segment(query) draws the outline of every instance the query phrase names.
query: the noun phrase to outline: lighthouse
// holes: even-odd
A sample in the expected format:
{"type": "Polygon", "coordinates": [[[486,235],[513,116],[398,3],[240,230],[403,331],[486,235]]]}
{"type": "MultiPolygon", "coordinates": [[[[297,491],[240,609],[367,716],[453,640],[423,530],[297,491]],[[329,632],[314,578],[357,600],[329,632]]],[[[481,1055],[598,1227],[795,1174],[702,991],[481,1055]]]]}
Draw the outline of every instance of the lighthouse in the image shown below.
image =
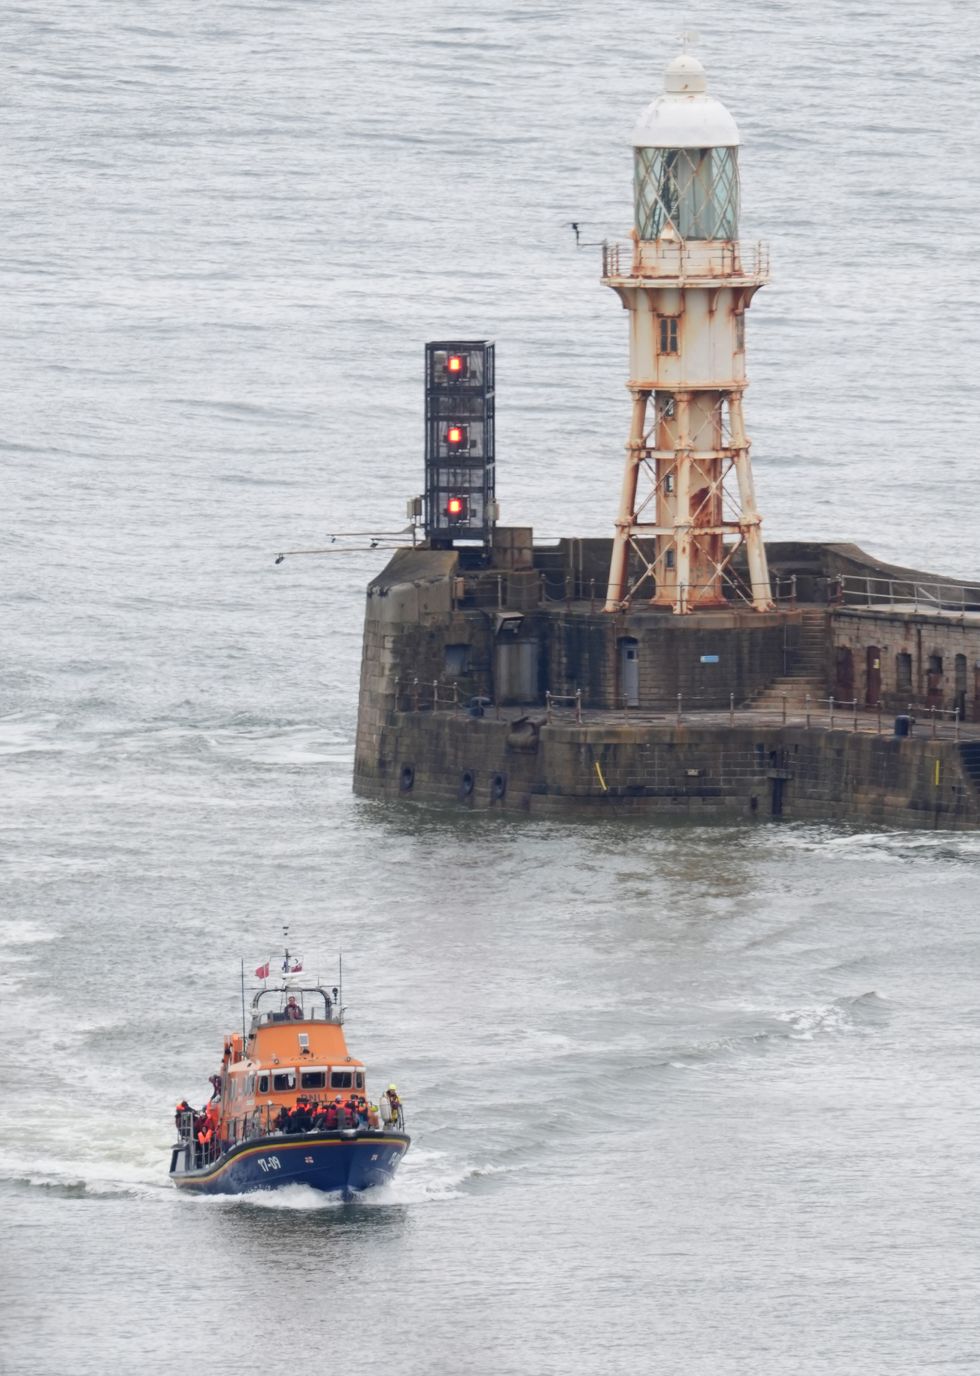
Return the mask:
{"type": "Polygon", "coordinates": [[[730,606],[734,599],[763,612],[772,608],[766,557],[754,492],[742,403],[745,386],[745,314],[756,292],[768,279],[768,247],[739,241],[739,132],[730,112],[708,93],[703,65],[685,51],[667,66],[663,92],[643,111],[634,129],[634,227],[629,244],[604,244],[602,281],[616,292],[629,315],[631,419],[605,611],[619,611],[644,601],[680,614],[730,606]],[[744,545],[747,579],[733,562],[744,545]]]}

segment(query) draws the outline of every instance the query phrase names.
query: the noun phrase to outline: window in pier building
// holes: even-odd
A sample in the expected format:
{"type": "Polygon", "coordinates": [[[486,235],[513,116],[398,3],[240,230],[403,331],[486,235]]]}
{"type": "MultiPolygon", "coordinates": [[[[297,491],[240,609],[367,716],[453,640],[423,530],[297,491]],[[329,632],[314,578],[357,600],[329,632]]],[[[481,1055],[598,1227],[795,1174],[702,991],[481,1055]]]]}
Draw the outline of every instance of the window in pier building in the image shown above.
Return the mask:
{"type": "Polygon", "coordinates": [[[447,676],[454,677],[462,676],[468,672],[471,648],[470,644],[447,644],[444,648],[444,671],[447,676]]]}
{"type": "Polygon", "coordinates": [[[896,655],[896,691],[912,691],[912,658],[911,654],[903,652],[896,655]]]}
{"type": "Polygon", "coordinates": [[[682,240],[731,240],[737,237],[739,194],[737,152],[735,148],[689,149],[637,148],[635,152],[634,176],[636,229],[641,240],[658,240],[669,225],[682,240]]]}
{"type": "Polygon", "coordinates": [[[943,663],[942,656],[937,654],[929,655],[928,664],[928,674],[941,676],[943,672],[943,663]]]}
{"type": "Polygon", "coordinates": [[[679,350],[678,343],[678,317],[660,316],[660,346],[659,353],[664,354],[677,354],[679,350]]]}

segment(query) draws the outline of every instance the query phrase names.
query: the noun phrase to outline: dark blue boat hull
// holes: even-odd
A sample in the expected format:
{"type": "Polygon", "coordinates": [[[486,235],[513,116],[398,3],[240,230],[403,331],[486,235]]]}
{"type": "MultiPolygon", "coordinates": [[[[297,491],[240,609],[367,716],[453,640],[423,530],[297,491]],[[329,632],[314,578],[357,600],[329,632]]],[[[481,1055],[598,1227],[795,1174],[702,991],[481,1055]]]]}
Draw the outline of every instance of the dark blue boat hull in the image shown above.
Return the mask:
{"type": "Polygon", "coordinates": [[[184,1145],[174,1147],[170,1175],[175,1187],[201,1194],[238,1194],[299,1184],[347,1198],[391,1180],[411,1140],[402,1132],[366,1129],[341,1133],[317,1132],[296,1135],[276,1134],[241,1142],[208,1165],[186,1170],[184,1145]]]}

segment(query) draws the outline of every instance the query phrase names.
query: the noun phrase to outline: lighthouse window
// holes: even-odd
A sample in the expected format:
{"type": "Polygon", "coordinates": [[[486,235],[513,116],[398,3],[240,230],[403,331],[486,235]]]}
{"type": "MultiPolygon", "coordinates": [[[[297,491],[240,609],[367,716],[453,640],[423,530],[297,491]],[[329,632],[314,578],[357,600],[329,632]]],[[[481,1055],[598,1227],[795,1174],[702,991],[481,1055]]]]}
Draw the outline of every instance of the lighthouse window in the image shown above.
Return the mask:
{"type": "Polygon", "coordinates": [[[662,316],[660,320],[660,354],[678,354],[678,318],[662,316]]]}
{"type": "Polygon", "coordinates": [[[675,551],[672,549],[668,549],[665,553],[665,568],[668,570],[673,570],[675,566],[675,551]]]}
{"type": "Polygon", "coordinates": [[[735,312],[735,347],[737,351],[744,351],[745,345],[745,318],[744,311],[735,312]]]}
{"type": "Polygon", "coordinates": [[[676,149],[640,147],[635,150],[634,179],[635,201],[635,227],[642,240],[655,240],[661,237],[669,224],[682,240],[731,240],[737,238],[739,190],[738,181],[737,152],[734,148],[676,149]]]}
{"type": "Polygon", "coordinates": [[[663,492],[666,494],[671,494],[674,490],[674,478],[672,474],[668,473],[663,477],[663,492]]]}
{"type": "Polygon", "coordinates": [[[290,1069],[273,1073],[273,1090],[279,1092],[295,1090],[296,1081],[295,1070],[290,1069]]]}

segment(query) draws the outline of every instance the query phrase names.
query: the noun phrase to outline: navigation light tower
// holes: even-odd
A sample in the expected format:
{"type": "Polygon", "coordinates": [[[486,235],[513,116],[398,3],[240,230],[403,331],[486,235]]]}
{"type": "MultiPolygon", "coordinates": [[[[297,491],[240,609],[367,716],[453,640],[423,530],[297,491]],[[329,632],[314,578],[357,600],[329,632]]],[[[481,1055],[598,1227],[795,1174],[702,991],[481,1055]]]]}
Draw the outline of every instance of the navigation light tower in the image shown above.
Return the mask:
{"type": "Polygon", "coordinates": [[[631,244],[604,245],[602,282],[615,289],[630,317],[630,390],[633,400],[624,478],[612,554],[606,611],[628,607],[638,595],[681,614],[729,604],[724,591],[728,584],[759,612],[772,608],[765,552],[755,499],[741,404],[745,385],[745,313],[755,293],[768,279],[768,246],[738,242],[738,129],[727,109],[706,93],[705,69],[687,52],[666,67],[664,92],[645,109],[634,129],[634,227],[631,244]],[[734,579],[731,560],[745,544],[750,587],[734,579]],[[639,571],[630,579],[630,550],[637,554],[639,571]]]}

